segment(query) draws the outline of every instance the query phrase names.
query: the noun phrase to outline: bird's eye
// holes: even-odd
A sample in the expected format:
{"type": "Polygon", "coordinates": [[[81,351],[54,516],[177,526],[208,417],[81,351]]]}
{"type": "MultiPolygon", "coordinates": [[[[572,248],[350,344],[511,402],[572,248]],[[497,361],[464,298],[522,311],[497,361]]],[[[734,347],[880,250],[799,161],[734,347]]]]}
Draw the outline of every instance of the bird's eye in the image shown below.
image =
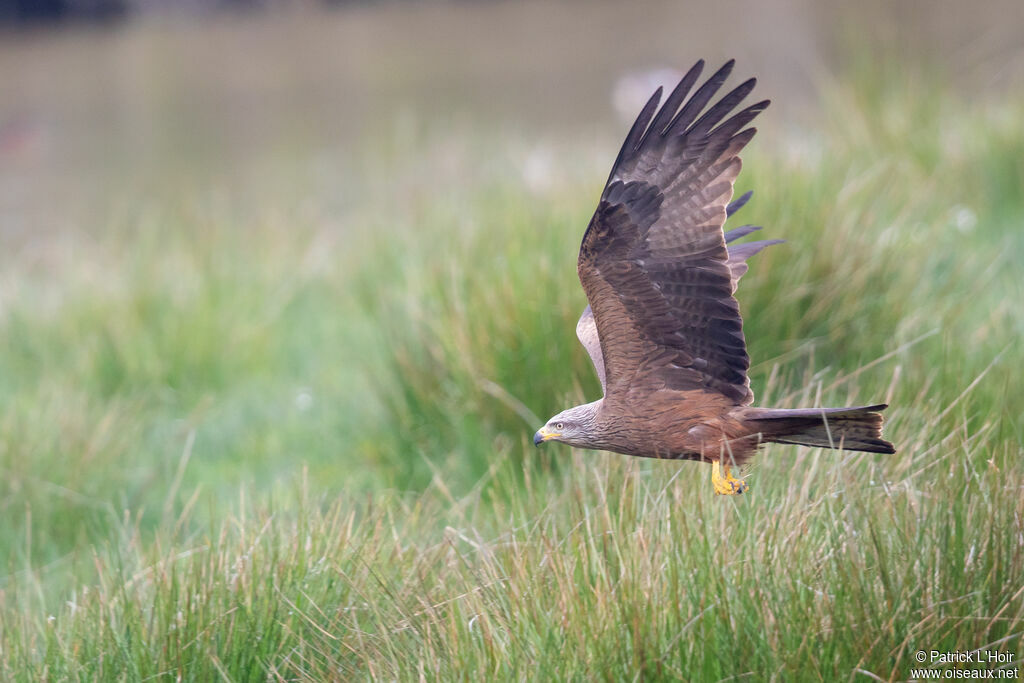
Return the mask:
{"type": "Polygon", "coordinates": [[[564,423],[560,422],[556,424],[556,429],[560,431],[562,431],[564,428],[564,423]]]}

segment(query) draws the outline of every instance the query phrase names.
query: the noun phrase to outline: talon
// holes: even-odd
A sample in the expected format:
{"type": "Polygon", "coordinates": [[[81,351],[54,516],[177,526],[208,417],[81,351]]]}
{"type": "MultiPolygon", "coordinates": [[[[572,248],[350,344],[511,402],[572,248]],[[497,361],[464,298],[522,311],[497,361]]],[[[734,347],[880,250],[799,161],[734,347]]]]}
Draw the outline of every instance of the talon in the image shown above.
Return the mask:
{"type": "Polygon", "coordinates": [[[728,466],[721,466],[720,461],[713,461],[712,482],[714,490],[717,495],[736,495],[741,494],[748,490],[749,486],[743,481],[732,477],[728,466]]]}

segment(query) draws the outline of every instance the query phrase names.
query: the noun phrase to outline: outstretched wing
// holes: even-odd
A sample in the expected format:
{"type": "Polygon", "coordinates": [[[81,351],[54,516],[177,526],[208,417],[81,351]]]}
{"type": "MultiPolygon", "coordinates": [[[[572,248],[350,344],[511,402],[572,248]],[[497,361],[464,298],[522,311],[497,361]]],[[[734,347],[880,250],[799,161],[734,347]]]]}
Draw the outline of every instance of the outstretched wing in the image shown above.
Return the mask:
{"type": "MultiPolygon", "coordinates": [[[[762,228],[754,225],[744,225],[725,233],[724,238],[727,244],[728,258],[734,293],[739,280],[748,270],[747,259],[768,246],[786,241],[778,239],[757,241],[730,246],[728,244],[762,228]]],[[[577,337],[590,357],[601,384],[602,391],[606,391],[606,380],[603,356],[595,319],[589,303],[580,316],[576,328],[577,337]]],[[[753,192],[748,190],[744,195],[730,203],[726,208],[727,216],[731,216],[737,210],[747,203],[753,192]]]]}
{"type": "Polygon", "coordinates": [[[735,281],[722,229],[741,163],[738,154],[756,132],[745,126],[769,104],[761,101],[726,118],[755,86],[752,78],[731,91],[701,115],[733,68],[730,60],[687,99],[703,67],[703,61],[693,66],[659,110],[660,88],[648,102],[628,134],[582,242],[578,263],[579,275],[592,311],[601,349],[607,395],[632,389],[655,391],[662,388],[715,391],[744,406],[753,400],[746,372],[749,366],[738,305],[733,296],[735,281]]]}

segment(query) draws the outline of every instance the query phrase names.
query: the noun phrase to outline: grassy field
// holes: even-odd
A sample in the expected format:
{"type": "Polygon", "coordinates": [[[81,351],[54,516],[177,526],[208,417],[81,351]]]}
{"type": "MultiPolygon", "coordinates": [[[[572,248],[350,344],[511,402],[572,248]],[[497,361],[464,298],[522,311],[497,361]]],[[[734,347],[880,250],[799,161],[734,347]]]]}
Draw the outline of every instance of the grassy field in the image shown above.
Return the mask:
{"type": "Polygon", "coordinates": [[[756,257],[739,290],[758,404],[785,407],[889,402],[887,434],[900,451],[893,457],[771,446],[747,469],[751,494],[729,500],[713,496],[706,467],[531,445],[532,432],[556,410],[597,395],[597,381],[572,332],[584,299],[575,277],[576,248],[618,141],[533,141],[507,131],[498,144],[485,128],[384,127],[353,154],[361,174],[358,199],[339,206],[304,202],[304,188],[325,181],[298,164],[272,172],[274,193],[256,205],[178,177],[152,202],[130,192],[81,230],[0,255],[0,677],[6,680],[228,680],[475,679],[906,680],[919,650],[1001,650],[1024,658],[1024,395],[1017,375],[1024,362],[1024,97],[975,98],[933,75],[894,76],[854,63],[840,81],[823,87],[823,114],[813,131],[763,130],[748,152],[738,190],[757,189],[753,202],[737,217],[789,242],[756,257]]]}

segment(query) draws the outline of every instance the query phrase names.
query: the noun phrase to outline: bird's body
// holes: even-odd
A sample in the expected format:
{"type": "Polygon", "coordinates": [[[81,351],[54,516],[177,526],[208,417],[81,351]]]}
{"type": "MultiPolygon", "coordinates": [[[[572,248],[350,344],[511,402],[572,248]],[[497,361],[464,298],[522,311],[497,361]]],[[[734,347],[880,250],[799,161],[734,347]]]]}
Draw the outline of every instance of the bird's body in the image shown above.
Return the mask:
{"type": "Polygon", "coordinates": [[[703,394],[667,389],[650,394],[628,394],[606,398],[575,408],[577,419],[589,414],[587,447],[640,457],[689,460],[713,460],[719,457],[719,443],[724,440],[732,442],[742,436],[747,436],[741,421],[731,418],[728,412],[733,407],[721,399],[708,402],[703,394]]]}
{"type": "Polygon", "coordinates": [[[704,111],[731,71],[730,61],[687,98],[704,65],[700,61],[684,77],[659,110],[660,88],[648,102],[627,136],[581,244],[577,270],[589,303],[577,326],[577,335],[591,357],[604,389],[603,399],[558,413],[535,435],[535,444],[549,440],[636,456],[714,462],[713,482],[718,493],[741,493],[746,486],[730,476],[727,465],[745,462],[766,441],[892,453],[892,445],[881,439],[881,405],[851,408],[795,410],[755,408],[747,374],[749,366],[738,303],[733,295],[751,256],[779,239],[727,245],[759,228],[748,225],[723,233],[724,219],[748,201],[750,193],[730,203],[741,164],[738,153],[752,138],[756,129],[744,127],[769,104],[764,100],[728,116],[753,88],[755,79],[747,80],[704,111]],[[726,466],[724,477],[719,475],[719,464],[726,466]]]}

